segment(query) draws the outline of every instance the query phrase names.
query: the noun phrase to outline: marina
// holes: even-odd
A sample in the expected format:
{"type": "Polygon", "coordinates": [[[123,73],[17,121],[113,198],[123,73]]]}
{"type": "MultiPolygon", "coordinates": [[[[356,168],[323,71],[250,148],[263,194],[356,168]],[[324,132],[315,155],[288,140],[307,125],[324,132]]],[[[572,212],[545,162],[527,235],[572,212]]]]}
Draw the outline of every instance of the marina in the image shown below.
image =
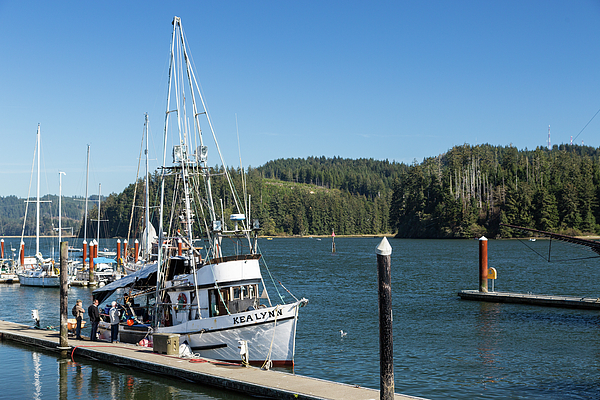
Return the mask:
{"type": "MultiPolygon", "coordinates": [[[[462,300],[456,295],[460,290],[477,288],[477,240],[413,240],[389,239],[392,249],[392,277],[395,393],[431,399],[504,399],[509,398],[548,399],[570,399],[593,398],[597,393],[598,355],[593,349],[600,347],[598,311],[462,300]]],[[[305,238],[259,238],[259,245],[288,289],[310,299],[310,305],[303,308],[299,318],[294,368],[273,368],[279,371],[379,390],[377,283],[374,250],[382,238],[346,238],[337,236],[336,253],[332,255],[330,241],[305,238]]],[[[532,292],[587,297],[600,293],[600,283],[586,279],[596,273],[598,259],[547,263],[516,240],[492,240],[489,246],[489,261],[498,271],[496,290],[502,292],[532,292]]],[[[171,379],[81,357],[70,364],[68,386],[72,388],[66,399],[93,399],[101,392],[108,396],[129,396],[132,390],[151,398],[156,393],[186,393],[188,397],[211,399],[238,398],[241,394],[171,379]]],[[[57,389],[59,354],[3,340],[0,344],[0,358],[11,367],[11,375],[0,376],[0,382],[23,381],[25,385],[8,385],[7,396],[11,398],[32,398],[36,367],[47,381],[41,386],[44,394],[57,389]]],[[[31,309],[39,309],[42,328],[58,325],[58,290],[3,284],[0,288],[0,319],[32,326],[31,309]]],[[[80,297],[86,309],[90,303],[92,288],[72,286],[69,290],[69,310],[80,297]]],[[[586,256],[578,247],[556,243],[552,247],[564,253],[564,259],[586,256]]],[[[51,247],[51,239],[41,238],[43,251],[51,247]]],[[[107,247],[116,249],[116,239],[107,240],[107,247]]],[[[534,245],[547,248],[545,241],[538,240],[534,245]]],[[[90,324],[86,324],[83,335],[89,336],[90,324]]],[[[80,246],[80,239],[68,244],[80,246]]]]}

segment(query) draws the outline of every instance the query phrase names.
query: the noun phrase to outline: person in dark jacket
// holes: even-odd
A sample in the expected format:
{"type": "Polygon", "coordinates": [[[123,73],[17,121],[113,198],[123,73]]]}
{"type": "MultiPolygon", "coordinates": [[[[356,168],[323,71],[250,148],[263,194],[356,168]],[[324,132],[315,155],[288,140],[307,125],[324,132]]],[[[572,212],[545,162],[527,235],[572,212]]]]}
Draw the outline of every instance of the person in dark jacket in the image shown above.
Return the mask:
{"type": "Polygon", "coordinates": [[[88,312],[91,324],[91,328],[90,341],[97,341],[97,333],[98,327],[100,320],[100,316],[98,308],[99,301],[96,299],[94,299],[92,304],[88,308],[88,312]]]}

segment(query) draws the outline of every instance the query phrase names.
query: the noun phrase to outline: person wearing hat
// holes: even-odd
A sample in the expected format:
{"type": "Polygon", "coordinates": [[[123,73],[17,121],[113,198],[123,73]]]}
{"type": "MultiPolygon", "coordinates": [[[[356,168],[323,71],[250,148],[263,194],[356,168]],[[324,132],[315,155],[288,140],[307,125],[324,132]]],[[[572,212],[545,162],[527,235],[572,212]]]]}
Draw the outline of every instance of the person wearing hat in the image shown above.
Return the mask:
{"type": "Polygon", "coordinates": [[[117,303],[118,302],[114,301],[112,303],[112,307],[110,308],[109,313],[111,324],[111,343],[116,342],[118,342],[118,332],[119,316],[119,312],[117,307],[117,303]]]}
{"type": "Polygon", "coordinates": [[[76,319],[76,339],[78,340],[82,340],[81,333],[81,328],[83,317],[85,311],[82,306],[82,300],[78,299],[75,307],[74,312],[76,319]]]}

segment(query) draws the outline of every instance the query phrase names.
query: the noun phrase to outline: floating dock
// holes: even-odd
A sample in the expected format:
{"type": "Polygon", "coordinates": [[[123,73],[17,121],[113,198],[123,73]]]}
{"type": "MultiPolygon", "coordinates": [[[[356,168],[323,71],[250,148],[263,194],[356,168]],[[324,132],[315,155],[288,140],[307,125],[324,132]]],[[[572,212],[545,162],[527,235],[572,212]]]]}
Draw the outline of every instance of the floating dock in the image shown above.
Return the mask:
{"type": "MultiPolygon", "coordinates": [[[[179,358],[178,356],[157,354],[150,348],[127,344],[117,343],[82,341],[69,339],[69,350],[59,349],[59,332],[33,328],[29,326],[0,320],[0,340],[11,340],[57,352],[66,351],[74,360],[83,357],[124,367],[134,368],[166,377],[170,377],[243,393],[250,395],[282,399],[379,399],[379,391],[372,389],[270,370],[264,370],[254,367],[244,367],[243,365],[200,358],[179,358]]],[[[417,397],[395,394],[395,399],[423,399],[417,397]]]]}
{"type": "Polygon", "coordinates": [[[460,299],[500,303],[516,303],[551,307],[555,307],[579,309],[600,310],[600,298],[564,296],[546,295],[503,292],[481,292],[477,290],[463,290],[458,292],[460,299]]]}

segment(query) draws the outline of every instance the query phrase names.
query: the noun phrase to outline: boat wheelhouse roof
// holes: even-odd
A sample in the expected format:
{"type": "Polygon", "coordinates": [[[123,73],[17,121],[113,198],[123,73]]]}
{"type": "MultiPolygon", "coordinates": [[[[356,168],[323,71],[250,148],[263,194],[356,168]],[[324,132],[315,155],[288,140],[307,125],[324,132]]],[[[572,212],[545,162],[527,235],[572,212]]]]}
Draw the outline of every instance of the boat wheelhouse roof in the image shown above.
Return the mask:
{"type": "Polygon", "coordinates": [[[156,285],[156,275],[158,264],[154,263],[139,270],[134,273],[127,275],[120,279],[104,286],[96,289],[92,293],[94,298],[96,298],[101,302],[115,291],[118,289],[128,287],[133,285],[137,282],[144,280],[147,281],[145,285],[156,285]]]}

